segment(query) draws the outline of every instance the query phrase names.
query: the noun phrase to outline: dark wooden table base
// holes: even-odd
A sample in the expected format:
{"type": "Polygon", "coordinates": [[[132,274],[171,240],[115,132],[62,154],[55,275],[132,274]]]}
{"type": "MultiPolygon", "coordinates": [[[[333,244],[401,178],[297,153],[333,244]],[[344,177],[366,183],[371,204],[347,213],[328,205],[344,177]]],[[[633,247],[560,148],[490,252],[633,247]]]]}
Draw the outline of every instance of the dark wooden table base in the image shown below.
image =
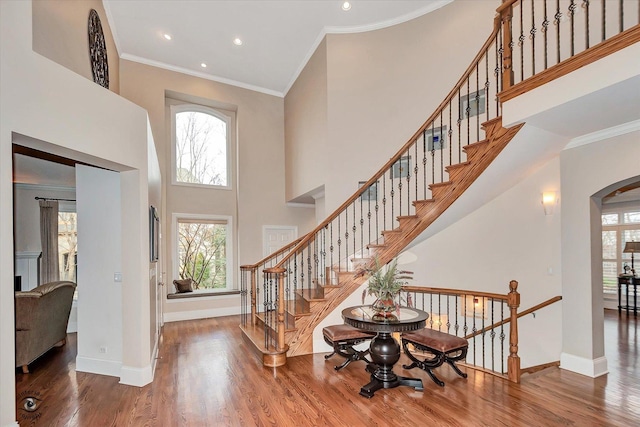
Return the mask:
{"type": "Polygon", "coordinates": [[[371,381],[360,389],[360,395],[369,398],[374,396],[375,391],[383,388],[385,389],[394,388],[400,386],[408,386],[412,387],[417,391],[423,391],[423,384],[421,379],[397,376],[393,371],[393,367],[400,357],[400,345],[389,332],[379,332],[377,336],[372,340],[370,347],[370,355],[373,363],[368,365],[367,371],[371,373],[371,381]]]}

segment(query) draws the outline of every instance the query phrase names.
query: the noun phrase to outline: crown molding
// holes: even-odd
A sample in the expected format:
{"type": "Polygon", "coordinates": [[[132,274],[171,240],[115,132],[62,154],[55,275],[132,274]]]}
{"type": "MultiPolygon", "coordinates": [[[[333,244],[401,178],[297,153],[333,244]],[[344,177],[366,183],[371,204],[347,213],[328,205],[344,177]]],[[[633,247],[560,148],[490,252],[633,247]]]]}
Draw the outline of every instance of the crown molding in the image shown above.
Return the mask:
{"type": "Polygon", "coordinates": [[[640,120],[636,120],[631,122],[626,123],[609,128],[597,131],[571,139],[564,149],[570,149],[589,144],[613,137],[622,135],[640,130],[640,120]]]}
{"type": "Polygon", "coordinates": [[[249,84],[226,78],[213,75],[192,70],[141,57],[125,53],[119,56],[122,59],[147,65],[200,78],[241,88],[282,98],[284,97],[284,93],[269,89],[249,84]]]}
{"type": "Polygon", "coordinates": [[[351,34],[372,31],[382,29],[403,23],[424,15],[440,8],[448,4],[453,2],[453,0],[441,0],[436,2],[430,3],[424,7],[416,10],[412,12],[393,19],[372,24],[356,26],[334,27],[324,27],[307,53],[299,66],[296,70],[283,92],[285,96],[294,84],[326,35],[329,34],[351,34]]]}
{"type": "Polygon", "coordinates": [[[46,185],[41,184],[19,183],[14,183],[14,188],[19,189],[31,190],[44,191],[49,191],[66,192],[75,193],[76,189],[75,187],[60,186],[46,185]]]}

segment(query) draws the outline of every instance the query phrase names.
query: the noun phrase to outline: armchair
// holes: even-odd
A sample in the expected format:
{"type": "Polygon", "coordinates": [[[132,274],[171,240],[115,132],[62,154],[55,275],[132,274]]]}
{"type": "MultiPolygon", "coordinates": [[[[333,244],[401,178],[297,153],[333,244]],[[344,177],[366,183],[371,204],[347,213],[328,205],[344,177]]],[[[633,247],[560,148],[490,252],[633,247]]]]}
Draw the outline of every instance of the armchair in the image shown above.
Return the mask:
{"type": "Polygon", "coordinates": [[[16,368],[21,366],[24,373],[28,373],[28,365],[42,355],[55,346],[60,347],[66,343],[66,331],[76,284],[68,281],[60,281],[43,284],[29,291],[15,293],[16,339],[16,368]]]}

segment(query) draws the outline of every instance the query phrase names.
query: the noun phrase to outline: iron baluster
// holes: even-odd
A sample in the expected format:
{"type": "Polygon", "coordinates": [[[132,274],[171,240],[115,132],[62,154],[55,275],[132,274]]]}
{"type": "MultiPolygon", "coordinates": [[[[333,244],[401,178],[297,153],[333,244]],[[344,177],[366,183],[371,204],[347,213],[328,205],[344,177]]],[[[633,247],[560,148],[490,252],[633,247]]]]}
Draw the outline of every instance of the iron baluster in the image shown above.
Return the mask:
{"type": "MultiPolygon", "coordinates": [[[[308,277],[307,281],[307,285],[309,290],[308,293],[311,298],[315,298],[314,292],[313,279],[312,281],[313,275],[312,267],[313,268],[311,253],[311,242],[307,242],[307,277],[308,277]]],[[[314,241],[315,243],[315,238],[314,241]]]]}
{"type": "Polygon", "coordinates": [[[339,215],[337,219],[337,232],[338,238],[337,242],[338,250],[338,259],[337,257],[338,265],[338,272],[342,271],[341,268],[341,259],[342,261],[341,252],[341,242],[342,244],[341,237],[341,230],[340,226],[341,220],[341,215],[339,215]]]}
{"type": "Polygon", "coordinates": [[[423,200],[427,199],[426,193],[427,189],[427,144],[426,129],[422,131],[423,143],[423,161],[422,159],[423,167],[423,176],[424,180],[423,193],[423,200]]]}
{"type": "Polygon", "coordinates": [[[375,194],[376,194],[374,210],[375,208],[375,230],[376,242],[380,235],[379,228],[379,214],[378,193],[379,192],[378,185],[378,181],[376,181],[375,184],[375,194]]]}
{"type": "Polygon", "coordinates": [[[345,255],[347,264],[346,265],[348,271],[348,262],[350,254],[351,254],[349,250],[349,237],[348,214],[348,210],[345,210],[345,231],[344,235],[345,241],[345,255]]]}
{"type": "MultiPolygon", "coordinates": [[[[491,343],[491,361],[492,365],[491,370],[495,372],[495,338],[496,334],[495,332],[495,328],[492,328],[490,333],[491,343]]],[[[494,315],[495,307],[495,299],[491,298],[491,324],[494,325],[495,323],[494,315]]]]}
{"type": "Polygon", "coordinates": [[[557,34],[556,38],[557,58],[556,63],[560,63],[560,57],[561,59],[560,50],[560,24],[562,16],[562,14],[560,10],[560,6],[559,1],[561,0],[556,0],[556,13],[554,16],[554,24],[556,27],[556,34],[557,34]]]}
{"type": "Polygon", "coordinates": [[[440,152],[440,171],[441,177],[440,182],[444,182],[444,155],[445,133],[443,128],[442,109],[440,112],[440,124],[439,130],[440,152]]]}
{"type": "MultiPolygon", "coordinates": [[[[403,182],[402,184],[404,169],[402,161],[403,157],[402,155],[399,161],[398,174],[397,179],[398,177],[398,188],[399,202],[398,213],[401,217],[402,215],[402,194],[403,182]]],[[[409,159],[407,156],[406,161],[407,161],[407,165],[406,169],[408,174],[409,164],[409,159]]],[[[393,218],[397,218],[394,215],[393,218]]],[[[395,222],[394,224],[394,229],[395,227],[395,222]]]]}
{"type": "Polygon", "coordinates": [[[624,29],[624,2],[623,0],[619,0],[619,33],[622,33],[624,29]]]}
{"type": "Polygon", "coordinates": [[[505,374],[505,367],[504,356],[505,352],[504,345],[506,334],[505,336],[504,327],[504,302],[501,306],[501,319],[500,332],[499,339],[500,337],[501,357],[501,373],[505,374]]]}
{"type": "Polygon", "coordinates": [[[465,111],[465,116],[467,128],[467,141],[466,145],[470,145],[470,108],[471,110],[470,103],[470,82],[469,77],[467,77],[466,82],[466,86],[467,92],[466,97],[467,101],[465,111]]]}
{"type": "MultiPolygon", "coordinates": [[[[352,227],[353,239],[353,249],[354,259],[355,257],[357,252],[356,239],[357,232],[356,217],[356,207],[354,203],[353,206],[353,223],[352,227]]],[[[362,252],[361,255],[362,257],[362,252]]]]}
{"type": "Polygon", "coordinates": [[[606,37],[606,5],[605,0],[601,0],[602,12],[602,27],[601,25],[602,33],[602,40],[600,41],[605,41],[606,37]]]}
{"type": "Polygon", "coordinates": [[[536,74],[535,69],[535,38],[537,30],[535,24],[535,1],[533,0],[531,2],[531,24],[530,37],[531,41],[532,61],[532,76],[536,74]]]}
{"type": "Polygon", "coordinates": [[[446,332],[449,333],[450,333],[450,325],[451,327],[450,318],[450,295],[447,295],[447,315],[446,332]]]}
{"type": "Polygon", "coordinates": [[[482,332],[482,364],[483,368],[486,368],[485,353],[485,337],[486,333],[485,328],[485,301],[486,301],[485,297],[482,297],[482,318],[481,322],[482,332]]]}
{"type": "Polygon", "coordinates": [[[590,41],[589,20],[589,0],[583,0],[582,5],[582,7],[585,11],[585,37],[586,49],[589,49],[590,45],[590,41]]]}
{"type": "Polygon", "coordinates": [[[458,144],[458,148],[461,156],[462,145],[461,134],[462,111],[461,94],[461,90],[459,86],[458,91],[458,117],[457,122],[458,144]]]}
{"type": "Polygon", "coordinates": [[[414,154],[415,164],[414,168],[415,186],[415,199],[413,200],[418,200],[418,178],[419,174],[418,157],[418,140],[416,140],[413,145],[414,145],[414,154]]]}
{"type": "MultiPolygon", "coordinates": [[[[394,199],[395,191],[393,183],[393,168],[390,172],[390,185],[391,191],[390,189],[391,203],[391,216],[390,220],[391,224],[391,229],[395,228],[394,219],[395,221],[394,208],[394,204],[395,206],[394,199]]],[[[399,165],[400,160],[399,160],[395,163],[397,164],[397,168],[400,169],[400,163],[399,165]]]]}
{"type": "MultiPolygon", "coordinates": [[[[432,171],[431,184],[435,184],[435,140],[434,136],[435,132],[434,126],[434,122],[432,122],[431,125],[431,151],[430,149],[431,157],[431,165],[432,171]]],[[[432,193],[432,199],[433,197],[433,191],[432,193]]]]}
{"type": "Polygon", "coordinates": [[[386,200],[387,202],[386,195],[386,181],[385,177],[386,173],[384,173],[382,178],[383,188],[383,197],[382,201],[383,207],[383,225],[382,229],[384,230],[388,229],[386,227],[386,200]]]}
{"type": "Polygon", "coordinates": [[[547,4],[546,0],[543,3],[543,9],[544,17],[543,21],[541,25],[541,30],[543,34],[544,40],[543,42],[544,46],[544,69],[546,70],[548,67],[548,27],[550,23],[548,19],[547,8],[547,4]]]}
{"type": "Polygon", "coordinates": [[[330,254],[330,268],[333,268],[334,262],[333,253],[334,255],[333,235],[333,221],[329,224],[330,230],[329,228],[330,234],[330,248],[329,246],[330,254]]]}
{"type": "Polygon", "coordinates": [[[574,56],[575,52],[575,32],[574,28],[575,16],[574,18],[576,6],[575,1],[576,0],[570,0],[570,3],[568,8],[568,12],[570,19],[570,33],[571,37],[570,44],[570,57],[574,56]]]}
{"type": "Polygon", "coordinates": [[[439,292],[438,297],[438,331],[441,331],[442,323],[442,319],[441,300],[442,296],[439,292]]]}
{"type": "Polygon", "coordinates": [[[524,5],[520,2],[520,14],[519,18],[520,30],[520,34],[518,39],[518,43],[520,50],[520,68],[521,82],[524,81],[524,43],[525,39],[524,32],[523,17],[523,13],[524,5]]]}
{"type": "Polygon", "coordinates": [[[476,89],[474,103],[476,110],[476,142],[480,140],[479,136],[480,132],[480,107],[479,109],[480,104],[479,79],[480,78],[479,73],[479,61],[476,65],[476,89]]]}

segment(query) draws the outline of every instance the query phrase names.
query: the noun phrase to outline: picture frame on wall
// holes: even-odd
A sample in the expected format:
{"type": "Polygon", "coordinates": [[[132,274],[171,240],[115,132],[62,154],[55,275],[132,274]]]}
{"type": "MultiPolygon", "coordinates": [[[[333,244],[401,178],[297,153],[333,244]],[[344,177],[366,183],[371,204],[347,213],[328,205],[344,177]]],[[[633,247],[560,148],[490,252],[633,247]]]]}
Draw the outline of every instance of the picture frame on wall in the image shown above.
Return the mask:
{"type": "Polygon", "coordinates": [[[438,151],[446,148],[446,144],[447,126],[441,126],[443,127],[432,128],[426,129],[425,136],[427,144],[427,151],[438,151]]]}
{"type": "Polygon", "coordinates": [[[409,176],[410,168],[411,167],[410,162],[411,156],[402,156],[397,162],[393,164],[391,174],[393,178],[398,178],[405,177],[409,176]]]}
{"type": "MultiPolygon", "coordinates": [[[[375,182],[364,191],[360,196],[362,201],[377,201],[377,186],[378,182],[375,182]]],[[[358,185],[358,189],[359,188],[363,187],[366,183],[366,181],[359,181],[358,185]]]]}
{"type": "Polygon", "coordinates": [[[460,107],[461,116],[467,118],[474,117],[479,115],[485,113],[486,109],[486,98],[485,89],[480,89],[480,90],[461,97],[460,100],[460,107]]]}
{"type": "Polygon", "coordinates": [[[149,219],[150,251],[150,262],[154,263],[159,260],[159,241],[160,225],[160,221],[157,209],[152,205],[150,207],[149,219]]]}

